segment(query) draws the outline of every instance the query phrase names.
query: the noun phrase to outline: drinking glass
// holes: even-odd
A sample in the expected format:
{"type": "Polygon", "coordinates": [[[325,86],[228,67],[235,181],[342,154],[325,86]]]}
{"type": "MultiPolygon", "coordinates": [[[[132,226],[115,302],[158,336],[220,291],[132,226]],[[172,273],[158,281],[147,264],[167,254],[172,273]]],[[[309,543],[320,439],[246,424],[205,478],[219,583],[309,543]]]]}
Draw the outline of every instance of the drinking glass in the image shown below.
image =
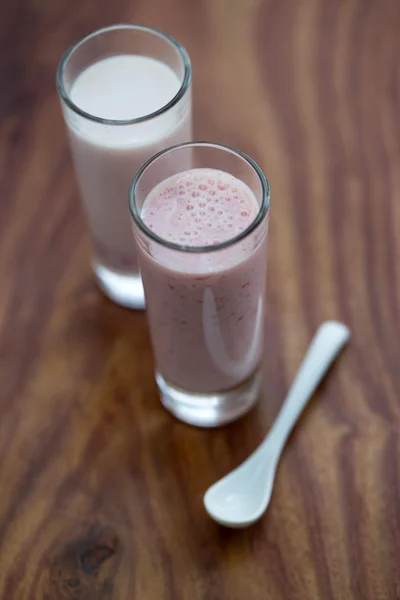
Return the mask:
{"type": "Polygon", "coordinates": [[[156,366],[156,379],[164,406],[181,420],[199,426],[216,426],[235,420],[249,410],[256,402],[260,394],[261,376],[260,364],[263,349],[268,221],[270,195],[268,182],[260,167],[249,157],[238,150],[213,143],[201,142],[178,145],[156,154],[139,169],[131,185],[129,202],[140,267],[145,291],[150,331],[156,366]],[[142,208],[151,191],[164,180],[186,170],[188,163],[194,169],[212,169],[233,175],[247,186],[258,204],[254,220],[231,239],[217,243],[196,246],[176,243],[158,235],[142,218],[142,208]]]}
{"type": "MultiPolygon", "coordinates": [[[[144,297],[126,201],[132,176],[149,157],[160,150],[173,144],[191,140],[191,67],[188,55],[184,48],[171,37],[155,29],[133,25],[114,25],[91,33],[70,47],[63,56],[57,71],[57,85],[69,138],[77,176],[93,247],[93,269],[100,287],[110,298],[121,305],[133,308],[144,308],[144,297]],[[151,113],[128,119],[104,118],[82,108],[73,99],[74,86],[82,73],[100,61],[127,55],[132,55],[154,59],[172,69],[178,79],[176,94],[165,104],[161,104],[151,113]]],[[[112,84],[105,78],[100,83],[105,93],[110,91],[112,84]]],[[[156,87],[161,84],[156,77],[150,84],[156,87]]],[[[93,101],[100,99],[93,94],[93,101]]],[[[89,103],[92,97],[89,89],[89,103]]],[[[113,68],[113,78],[117,74],[113,68]]],[[[152,77],[149,70],[147,77],[152,77]]]]}

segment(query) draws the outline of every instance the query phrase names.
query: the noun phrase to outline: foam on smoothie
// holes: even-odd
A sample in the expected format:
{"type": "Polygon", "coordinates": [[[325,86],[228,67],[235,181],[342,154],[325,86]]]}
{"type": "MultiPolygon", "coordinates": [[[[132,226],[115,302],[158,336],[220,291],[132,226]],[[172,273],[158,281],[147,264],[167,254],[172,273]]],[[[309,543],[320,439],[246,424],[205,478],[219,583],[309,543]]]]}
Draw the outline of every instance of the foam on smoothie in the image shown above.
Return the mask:
{"type": "Polygon", "coordinates": [[[228,173],[213,169],[192,169],[173,176],[163,181],[152,190],[144,202],[141,215],[145,224],[160,237],[171,242],[193,246],[205,246],[218,244],[236,237],[254,221],[259,211],[258,203],[253,193],[245,183],[228,173]]]}

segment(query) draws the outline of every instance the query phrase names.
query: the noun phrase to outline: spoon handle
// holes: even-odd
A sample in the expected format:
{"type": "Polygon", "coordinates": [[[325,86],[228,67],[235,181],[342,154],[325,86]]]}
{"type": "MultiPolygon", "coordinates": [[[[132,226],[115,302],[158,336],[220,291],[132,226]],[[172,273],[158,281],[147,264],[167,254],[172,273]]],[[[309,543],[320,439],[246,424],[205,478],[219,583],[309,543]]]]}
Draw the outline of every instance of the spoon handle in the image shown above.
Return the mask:
{"type": "Polygon", "coordinates": [[[327,321],[319,327],[310,345],[279,414],[266,440],[268,444],[272,443],[277,453],[277,459],[284,446],[288,437],[307,403],[331,364],[350,336],[350,331],[345,325],[334,321],[327,321]]]}

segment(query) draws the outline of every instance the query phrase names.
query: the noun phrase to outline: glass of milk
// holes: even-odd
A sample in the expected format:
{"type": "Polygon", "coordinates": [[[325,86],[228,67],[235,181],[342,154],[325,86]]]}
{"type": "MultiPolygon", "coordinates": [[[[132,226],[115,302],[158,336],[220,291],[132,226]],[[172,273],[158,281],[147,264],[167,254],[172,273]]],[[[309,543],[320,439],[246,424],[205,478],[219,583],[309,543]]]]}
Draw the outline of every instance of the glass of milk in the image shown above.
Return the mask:
{"type": "Polygon", "coordinates": [[[264,338],[265,292],[269,201],[270,196],[268,182],[258,165],[250,158],[237,150],[216,144],[199,142],[180,145],[164,150],[148,161],[137,173],[130,190],[130,207],[147,304],[150,330],[156,365],[156,379],[164,406],[183,421],[204,427],[221,425],[236,419],[248,411],[259,399],[264,338]]]}
{"type": "Polygon", "coordinates": [[[170,145],[190,141],[192,136],[191,113],[191,66],[188,54],[180,44],[168,35],[148,27],[129,25],[115,25],[91,33],[68,49],[60,62],[57,73],[57,86],[68,131],[75,167],[93,247],[93,267],[99,286],[109,298],[121,305],[138,309],[144,308],[144,294],[139,270],[127,201],[130,182],[141,165],[152,155],[170,145]]]}

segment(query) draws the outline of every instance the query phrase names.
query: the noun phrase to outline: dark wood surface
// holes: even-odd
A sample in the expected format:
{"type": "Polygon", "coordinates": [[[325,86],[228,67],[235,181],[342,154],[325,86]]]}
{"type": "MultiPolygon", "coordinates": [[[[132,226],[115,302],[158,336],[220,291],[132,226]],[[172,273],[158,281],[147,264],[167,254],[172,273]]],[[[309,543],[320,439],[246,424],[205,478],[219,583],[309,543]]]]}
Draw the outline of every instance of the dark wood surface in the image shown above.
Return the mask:
{"type": "Polygon", "coordinates": [[[400,73],[400,3],[396,0],[2,0],[0,38],[0,598],[4,600],[132,600],[258,600],[262,599],[389,600],[400,598],[400,73]],[[152,358],[145,316],[116,307],[97,292],[88,263],[88,244],[54,83],[56,65],[64,49],[80,36],[102,25],[127,21],[156,26],[176,36],[187,48],[193,61],[196,137],[225,142],[250,153],[265,169],[272,187],[267,338],[264,395],[257,409],[243,421],[216,431],[200,431],[177,422],[160,407],[152,374],[152,358]],[[314,330],[326,318],[338,318],[352,327],[352,342],[313,401],[284,454],[268,514],[252,529],[237,532],[222,529],[209,520],[202,507],[202,494],[213,481],[242,460],[261,439],[274,418],[314,330]]]}

